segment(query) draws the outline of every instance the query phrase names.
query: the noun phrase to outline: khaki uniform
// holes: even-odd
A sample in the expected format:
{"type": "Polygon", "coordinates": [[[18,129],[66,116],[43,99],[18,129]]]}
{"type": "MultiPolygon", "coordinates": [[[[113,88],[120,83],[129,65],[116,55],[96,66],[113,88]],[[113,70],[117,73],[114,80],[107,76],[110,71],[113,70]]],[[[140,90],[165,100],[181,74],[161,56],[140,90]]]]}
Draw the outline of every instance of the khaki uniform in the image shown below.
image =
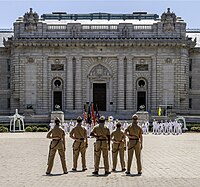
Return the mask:
{"type": "Polygon", "coordinates": [[[130,172],[131,165],[133,157],[133,154],[135,150],[135,154],[137,163],[137,168],[138,172],[141,172],[142,168],[141,161],[141,147],[140,136],[142,136],[142,131],[141,127],[136,124],[130,124],[125,131],[125,134],[127,134],[131,136],[133,136],[133,138],[129,138],[127,145],[128,149],[128,158],[127,167],[127,171],[130,172]]]}
{"type": "Polygon", "coordinates": [[[119,129],[121,128],[117,128],[114,132],[112,132],[111,136],[111,140],[114,140],[112,146],[112,157],[113,165],[113,169],[116,169],[117,161],[117,156],[119,152],[121,166],[122,170],[125,169],[124,153],[125,151],[125,137],[126,139],[124,132],[119,129]]]}
{"type": "Polygon", "coordinates": [[[87,145],[87,130],[85,128],[78,124],[77,126],[72,129],[70,133],[70,137],[73,137],[79,140],[75,140],[73,144],[73,169],[76,169],[77,167],[77,163],[79,155],[79,153],[81,153],[82,163],[82,168],[85,169],[86,169],[86,160],[85,156],[87,145]]]}
{"type": "Polygon", "coordinates": [[[99,165],[100,161],[101,153],[103,154],[103,158],[104,162],[105,172],[109,172],[108,152],[109,148],[109,144],[108,142],[110,138],[110,132],[108,128],[104,126],[98,125],[94,127],[91,133],[92,135],[92,133],[96,135],[96,141],[94,145],[94,162],[95,171],[99,171],[99,165]]]}
{"type": "Polygon", "coordinates": [[[52,169],[55,155],[57,150],[58,150],[58,154],[59,153],[62,165],[63,171],[65,174],[67,171],[67,170],[65,158],[65,148],[63,140],[64,142],[65,140],[65,132],[60,126],[56,125],[55,126],[55,127],[48,132],[47,137],[57,138],[61,138],[57,140],[53,139],[51,142],[49,149],[49,154],[48,161],[47,166],[48,164],[47,173],[50,173],[52,169]]]}

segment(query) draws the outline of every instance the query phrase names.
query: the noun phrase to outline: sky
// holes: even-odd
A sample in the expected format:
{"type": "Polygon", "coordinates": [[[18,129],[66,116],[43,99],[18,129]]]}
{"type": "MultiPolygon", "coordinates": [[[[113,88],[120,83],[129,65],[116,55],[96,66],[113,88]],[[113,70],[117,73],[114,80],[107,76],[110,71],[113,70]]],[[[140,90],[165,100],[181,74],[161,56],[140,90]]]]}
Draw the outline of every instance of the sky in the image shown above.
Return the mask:
{"type": "Polygon", "coordinates": [[[194,29],[200,29],[200,0],[165,0],[152,0],[154,1],[146,0],[0,0],[0,29],[8,29],[13,28],[13,24],[17,19],[19,17],[24,15],[31,8],[33,8],[33,11],[38,13],[40,17],[43,13],[50,13],[59,11],[64,12],[75,14],[80,13],[92,13],[96,12],[113,13],[125,13],[129,14],[133,12],[140,11],[144,11],[148,13],[157,14],[161,16],[162,13],[167,11],[167,7],[178,16],[182,18],[187,24],[187,28],[194,29]]]}

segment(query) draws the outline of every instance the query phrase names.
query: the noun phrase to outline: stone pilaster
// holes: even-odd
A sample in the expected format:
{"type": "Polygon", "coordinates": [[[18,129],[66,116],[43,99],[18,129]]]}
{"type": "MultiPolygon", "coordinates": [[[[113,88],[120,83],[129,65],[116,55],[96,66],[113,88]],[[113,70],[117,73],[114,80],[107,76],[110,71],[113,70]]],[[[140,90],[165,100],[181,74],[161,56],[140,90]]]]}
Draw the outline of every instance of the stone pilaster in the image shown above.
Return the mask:
{"type": "Polygon", "coordinates": [[[69,110],[73,110],[73,72],[72,61],[73,57],[69,56],[71,57],[67,57],[67,74],[66,78],[67,76],[66,85],[66,109],[69,110]]]}
{"type": "Polygon", "coordinates": [[[133,64],[132,57],[128,57],[127,60],[127,76],[126,74],[127,78],[126,93],[127,94],[126,97],[126,106],[127,110],[133,110],[133,75],[132,77],[133,71],[133,64]]]}
{"type": "Polygon", "coordinates": [[[123,56],[119,56],[118,59],[118,87],[117,102],[117,110],[124,110],[124,58],[123,56]]]}
{"type": "Polygon", "coordinates": [[[82,66],[81,57],[77,57],[76,60],[76,73],[75,77],[76,75],[75,80],[75,94],[76,92],[75,101],[75,109],[80,110],[82,109],[82,69],[81,71],[82,67],[81,69],[82,66]]]}

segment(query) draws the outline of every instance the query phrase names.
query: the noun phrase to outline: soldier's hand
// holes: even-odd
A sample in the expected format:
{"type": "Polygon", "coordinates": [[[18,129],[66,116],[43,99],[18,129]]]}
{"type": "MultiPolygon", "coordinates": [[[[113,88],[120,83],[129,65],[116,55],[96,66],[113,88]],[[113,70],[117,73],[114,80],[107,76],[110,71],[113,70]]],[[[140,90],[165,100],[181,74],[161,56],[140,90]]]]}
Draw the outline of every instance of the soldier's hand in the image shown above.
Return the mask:
{"type": "Polygon", "coordinates": [[[86,148],[88,148],[88,143],[86,143],[86,148]]]}
{"type": "Polygon", "coordinates": [[[126,147],[124,147],[125,152],[126,151],[126,147]]]}
{"type": "Polygon", "coordinates": [[[141,143],[141,151],[143,147],[143,146],[141,143]]]}
{"type": "Polygon", "coordinates": [[[110,151],[110,145],[108,148],[108,151],[110,151]]]}

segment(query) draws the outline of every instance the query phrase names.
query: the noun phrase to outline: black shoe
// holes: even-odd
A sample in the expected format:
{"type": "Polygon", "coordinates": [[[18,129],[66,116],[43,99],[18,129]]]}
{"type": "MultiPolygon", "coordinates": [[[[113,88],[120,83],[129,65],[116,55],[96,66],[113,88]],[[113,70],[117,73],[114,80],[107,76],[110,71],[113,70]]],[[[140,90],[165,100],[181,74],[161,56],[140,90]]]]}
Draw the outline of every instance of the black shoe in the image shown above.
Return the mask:
{"type": "Polygon", "coordinates": [[[108,171],[105,171],[105,175],[108,175],[112,173],[108,171]]]}
{"type": "Polygon", "coordinates": [[[138,171],[138,175],[142,175],[142,174],[141,170],[139,173],[138,171]]]}
{"type": "Polygon", "coordinates": [[[95,171],[91,173],[94,175],[98,175],[98,171],[95,171]]]}
{"type": "Polygon", "coordinates": [[[112,172],[115,172],[116,170],[117,169],[112,169],[112,172]]]}
{"type": "Polygon", "coordinates": [[[46,175],[50,175],[50,172],[46,172],[46,175]]]}
{"type": "Polygon", "coordinates": [[[130,175],[130,171],[126,171],[125,173],[126,175],[130,175]]]}
{"type": "Polygon", "coordinates": [[[82,171],[86,171],[87,169],[88,168],[83,168],[82,171]]]}
{"type": "Polygon", "coordinates": [[[68,174],[68,172],[66,171],[62,174],[68,174]]]}
{"type": "Polygon", "coordinates": [[[122,172],[126,171],[125,167],[124,169],[123,167],[122,172]]]}
{"type": "Polygon", "coordinates": [[[76,168],[72,168],[72,171],[77,171],[76,168]]]}

